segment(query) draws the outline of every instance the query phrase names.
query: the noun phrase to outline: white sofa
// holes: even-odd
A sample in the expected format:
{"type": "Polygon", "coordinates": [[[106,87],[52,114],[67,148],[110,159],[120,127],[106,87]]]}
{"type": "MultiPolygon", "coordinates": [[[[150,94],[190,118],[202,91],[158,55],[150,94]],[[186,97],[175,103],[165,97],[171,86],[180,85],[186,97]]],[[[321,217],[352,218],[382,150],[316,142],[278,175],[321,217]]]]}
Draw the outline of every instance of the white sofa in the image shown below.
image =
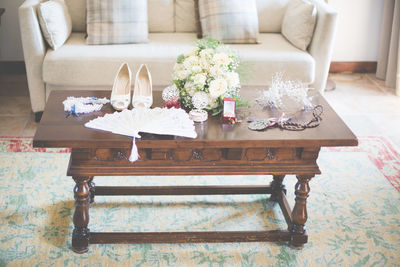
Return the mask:
{"type": "MultiPolygon", "coordinates": [[[[101,89],[110,90],[112,85],[114,76],[121,62],[128,62],[134,73],[140,64],[146,63],[151,71],[154,85],[167,85],[171,83],[171,71],[178,55],[187,51],[193,46],[196,39],[196,30],[193,0],[148,0],[149,36],[149,43],[141,44],[107,45],[86,45],[85,39],[86,21],[86,0],[66,0],[72,20],[72,34],[64,45],[56,51],[49,49],[43,38],[38,21],[36,11],[38,4],[43,0],[26,0],[19,9],[19,17],[26,68],[32,107],[33,112],[40,112],[44,109],[46,97],[51,90],[70,89],[101,89]]],[[[317,22],[311,44],[306,52],[296,48],[287,41],[280,33],[282,21],[286,8],[290,0],[257,0],[260,33],[259,38],[260,44],[232,45],[238,52],[248,69],[248,79],[241,84],[264,86],[268,84],[273,74],[279,71],[284,71],[287,77],[294,79],[300,79],[322,92],[325,88],[331,57],[337,13],[321,0],[313,0],[317,6],[317,22]]]]}

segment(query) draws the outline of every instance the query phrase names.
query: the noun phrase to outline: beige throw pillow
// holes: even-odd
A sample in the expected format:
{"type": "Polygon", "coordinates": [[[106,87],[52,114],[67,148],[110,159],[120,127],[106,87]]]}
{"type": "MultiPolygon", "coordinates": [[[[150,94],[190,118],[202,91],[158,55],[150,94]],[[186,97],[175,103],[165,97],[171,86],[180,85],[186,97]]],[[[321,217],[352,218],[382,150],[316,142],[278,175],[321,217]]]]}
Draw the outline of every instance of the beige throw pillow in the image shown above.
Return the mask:
{"type": "Polygon", "coordinates": [[[314,4],[307,0],[292,0],[289,5],[284,16],[282,26],[282,33],[284,37],[296,47],[305,51],[310,43],[312,38],[315,26],[317,14],[317,10],[314,4]]]}
{"type": "Polygon", "coordinates": [[[87,0],[87,44],[93,45],[104,44],[145,43],[143,42],[148,42],[148,23],[147,0],[87,0]]]}
{"type": "Polygon", "coordinates": [[[230,1],[222,0],[199,0],[199,14],[203,36],[207,36],[216,39],[225,43],[257,43],[258,33],[258,18],[255,0],[228,0],[230,1]]]}
{"type": "Polygon", "coordinates": [[[71,34],[72,27],[71,18],[69,14],[68,9],[66,5],[63,0],[52,0],[40,4],[37,11],[40,25],[42,30],[43,35],[45,39],[51,48],[55,50],[62,46],[71,34]]]}

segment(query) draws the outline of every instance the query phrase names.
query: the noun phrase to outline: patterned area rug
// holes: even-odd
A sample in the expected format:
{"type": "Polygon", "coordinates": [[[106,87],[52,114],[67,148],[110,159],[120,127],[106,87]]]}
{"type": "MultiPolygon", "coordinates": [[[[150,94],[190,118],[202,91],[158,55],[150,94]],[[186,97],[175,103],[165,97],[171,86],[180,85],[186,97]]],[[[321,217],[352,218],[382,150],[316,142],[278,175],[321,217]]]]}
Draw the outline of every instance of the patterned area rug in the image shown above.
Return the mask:
{"type": "MultiPolygon", "coordinates": [[[[74,185],[72,178],[65,176],[69,158],[69,149],[33,150],[30,138],[0,138],[0,266],[247,266],[400,266],[400,155],[384,137],[360,137],[360,146],[355,148],[331,148],[322,150],[319,161],[322,174],[310,181],[311,191],[308,200],[308,221],[306,226],[309,236],[309,243],[300,251],[290,249],[287,244],[263,243],[156,244],[132,245],[91,245],[88,254],[79,255],[71,251],[72,214],[74,206],[72,190],[74,185]]],[[[286,229],[286,224],[278,206],[268,200],[267,196],[259,195],[229,196],[96,197],[96,203],[91,206],[89,228],[93,231],[160,231],[243,230],[286,229]]],[[[271,176],[188,176],[184,177],[95,177],[96,185],[126,185],[269,184],[271,176]]],[[[288,175],[285,179],[289,201],[293,207],[295,177],[288,175]]]]}

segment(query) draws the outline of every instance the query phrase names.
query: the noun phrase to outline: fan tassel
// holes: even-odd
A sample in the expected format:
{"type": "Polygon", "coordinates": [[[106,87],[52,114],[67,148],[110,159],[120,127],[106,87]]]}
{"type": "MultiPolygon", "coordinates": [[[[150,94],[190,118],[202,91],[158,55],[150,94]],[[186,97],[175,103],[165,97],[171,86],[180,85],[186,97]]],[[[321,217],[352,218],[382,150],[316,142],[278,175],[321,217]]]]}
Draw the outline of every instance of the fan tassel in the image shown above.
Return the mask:
{"type": "Polygon", "coordinates": [[[134,162],[138,160],[139,158],[138,148],[137,147],[135,141],[135,137],[133,137],[131,153],[129,159],[130,162],[134,162]]]}

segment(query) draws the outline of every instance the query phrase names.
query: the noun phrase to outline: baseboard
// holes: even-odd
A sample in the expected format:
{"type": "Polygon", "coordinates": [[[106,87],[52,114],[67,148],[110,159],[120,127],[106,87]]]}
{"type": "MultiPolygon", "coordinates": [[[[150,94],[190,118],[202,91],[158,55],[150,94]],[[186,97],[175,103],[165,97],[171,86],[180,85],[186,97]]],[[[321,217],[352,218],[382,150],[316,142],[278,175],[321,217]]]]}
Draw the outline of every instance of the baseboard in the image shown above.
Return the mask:
{"type": "Polygon", "coordinates": [[[25,64],[24,61],[0,61],[0,73],[3,74],[26,74],[25,64]]]}
{"type": "MultiPolygon", "coordinates": [[[[364,62],[331,62],[330,69],[330,73],[350,72],[351,73],[372,73],[376,72],[377,62],[371,62],[364,62]]],[[[0,73],[7,74],[25,74],[26,72],[25,65],[23,61],[0,61],[0,73]]]]}
{"type": "Polygon", "coordinates": [[[377,64],[377,62],[374,62],[367,61],[363,62],[331,62],[329,73],[334,73],[349,72],[352,73],[372,73],[376,72],[377,64]]]}

